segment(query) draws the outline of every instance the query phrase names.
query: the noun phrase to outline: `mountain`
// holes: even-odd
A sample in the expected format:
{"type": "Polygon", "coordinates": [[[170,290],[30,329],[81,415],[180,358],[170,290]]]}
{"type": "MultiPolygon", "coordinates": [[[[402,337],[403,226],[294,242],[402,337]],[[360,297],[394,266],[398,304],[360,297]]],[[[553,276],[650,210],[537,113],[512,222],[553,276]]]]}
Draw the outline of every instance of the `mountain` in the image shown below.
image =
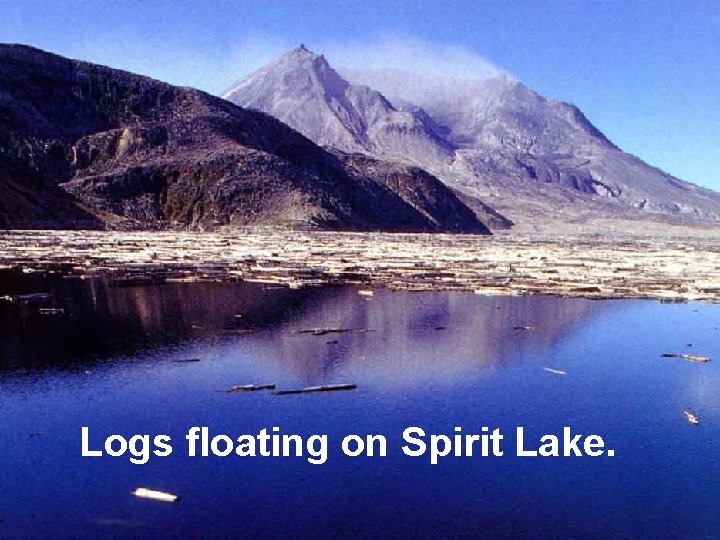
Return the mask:
{"type": "Polygon", "coordinates": [[[325,59],[301,47],[282,56],[279,60],[239,81],[223,97],[243,106],[270,113],[323,146],[364,153],[375,158],[401,160],[423,168],[463,194],[480,198],[484,204],[526,228],[552,228],[585,222],[653,219],[657,221],[720,220],[720,195],[673,177],[614,146],[575,106],[541,96],[523,84],[504,75],[483,79],[458,79],[392,70],[334,70],[325,59]]]}
{"type": "Polygon", "coordinates": [[[22,45],[0,45],[0,184],[6,194],[0,203],[0,227],[67,227],[208,228],[254,224],[303,226],[353,230],[391,230],[489,233],[485,227],[455,193],[430,174],[387,162],[377,165],[369,158],[358,164],[347,164],[348,156],[328,152],[269,115],[237,107],[227,101],[190,88],[180,88],[134,74],[68,59],[22,45]]]}
{"type": "Polygon", "coordinates": [[[351,85],[332,69],[324,57],[311,52],[302,46],[282,56],[275,62],[243,79],[221,96],[242,107],[265,112],[280,119],[318,144],[347,152],[369,152],[377,157],[423,163],[427,154],[436,162],[450,164],[454,149],[436,134],[432,120],[422,110],[406,111],[396,108],[380,93],[364,85],[351,85]]]}

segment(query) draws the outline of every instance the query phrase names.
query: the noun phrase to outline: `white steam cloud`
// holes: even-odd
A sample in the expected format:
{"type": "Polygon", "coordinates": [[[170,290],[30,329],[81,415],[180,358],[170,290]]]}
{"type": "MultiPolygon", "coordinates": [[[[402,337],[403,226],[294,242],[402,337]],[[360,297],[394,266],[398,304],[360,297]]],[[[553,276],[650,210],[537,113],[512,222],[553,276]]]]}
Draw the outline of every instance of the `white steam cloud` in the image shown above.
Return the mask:
{"type": "MultiPolygon", "coordinates": [[[[480,55],[463,46],[423,41],[411,36],[399,37],[395,35],[366,41],[346,41],[342,42],[317,40],[303,44],[310,50],[327,58],[331,65],[347,76],[352,72],[367,72],[383,70],[401,71],[443,79],[483,80],[502,76],[513,79],[511,75],[480,55]]],[[[217,64],[216,68],[219,74],[216,80],[222,83],[220,89],[214,83],[212,87],[215,93],[226,89],[246,75],[270,63],[282,54],[301,45],[273,36],[254,35],[241,40],[229,56],[217,64]]],[[[210,88],[210,84],[205,84],[202,88],[210,88]]]]}
{"type": "Polygon", "coordinates": [[[356,70],[401,70],[419,74],[461,79],[484,79],[502,76],[510,77],[508,73],[480,55],[463,46],[423,41],[413,37],[388,37],[369,42],[329,43],[318,52],[323,53],[334,66],[356,70]]]}

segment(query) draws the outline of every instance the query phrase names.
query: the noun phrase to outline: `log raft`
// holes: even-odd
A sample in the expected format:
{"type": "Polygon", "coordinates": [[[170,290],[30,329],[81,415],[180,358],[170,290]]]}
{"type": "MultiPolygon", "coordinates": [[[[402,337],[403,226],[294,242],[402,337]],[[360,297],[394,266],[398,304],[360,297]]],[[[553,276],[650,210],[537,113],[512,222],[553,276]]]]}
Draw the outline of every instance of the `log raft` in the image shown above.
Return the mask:
{"type": "MultiPolygon", "coordinates": [[[[652,298],[668,302],[703,301],[720,303],[720,236],[622,238],[616,234],[607,236],[503,234],[490,237],[468,235],[364,233],[316,231],[294,231],[291,237],[282,228],[253,228],[222,232],[138,231],[5,231],[0,233],[0,267],[19,269],[25,272],[54,272],[70,278],[102,277],[115,286],[140,286],[176,281],[250,281],[294,289],[325,284],[351,284],[369,298],[369,293],[380,288],[411,291],[444,290],[474,291],[482,295],[553,295],[594,298],[652,298]]],[[[24,301],[11,297],[3,298],[12,301],[24,301]]]]}

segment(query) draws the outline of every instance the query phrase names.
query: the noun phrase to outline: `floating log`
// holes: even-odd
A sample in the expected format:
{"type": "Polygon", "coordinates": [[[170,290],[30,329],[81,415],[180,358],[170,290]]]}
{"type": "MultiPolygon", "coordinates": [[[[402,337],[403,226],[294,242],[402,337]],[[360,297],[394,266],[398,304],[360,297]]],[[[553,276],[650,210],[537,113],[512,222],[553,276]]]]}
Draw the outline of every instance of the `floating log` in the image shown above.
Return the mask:
{"type": "Polygon", "coordinates": [[[547,372],[558,375],[567,375],[567,372],[562,370],[547,367],[540,368],[547,372]]]}
{"type": "Polygon", "coordinates": [[[534,330],[532,326],[516,326],[512,328],[515,330],[528,331],[534,330]]]}
{"type": "Polygon", "coordinates": [[[65,313],[64,309],[62,308],[39,308],[39,313],[42,315],[60,315],[65,313]]]}
{"type": "Polygon", "coordinates": [[[185,359],[181,359],[173,360],[174,363],[189,363],[200,362],[200,359],[198,358],[189,358],[185,359]]]}
{"type": "Polygon", "coordinates": [[[697,425],[700,423],[698,417],[692,412],[688,410],[683,410],[682,413],[685,417],[688,422],[689,423],[693,425],[697,425]]]}
{"type": "Polygon", "coordinates": [[[366,328],[319,328],[315,329],[309,329],[299,330],[294,333],[299,334],[310,334],[316,336],[321,336],[334,333],[366,333],[372,331],[366,328]]]}
{"type": "Polygon", "coordinates": [[[710,361],[710,357],[705,356],[701,355],[682,353],[664,353],[659,356],[666,358],[678,358],[693,362],[700,363],[705,363],[710,361]]]}
{"type": "Polygon", "coordinates": [[[176,502],[179,498],[178,496],[170,493],[161,491],[144,488],[140,487],[131,493],[137,497],[144,498],[164,502],[176,502]]]}
{"type": "Polygon", "coordinates": [[[29,293],[31,294],[9,295],[3,296],[2,299],[9,301],[13,303],[24,303],[45,302],[50,300],[54,296],[49,293],[29,293]]]}
{"type": "Polygon", "coordinates": [[[299,394],[321,392],[352,390],[357,388],[357,385],[352,383],[341,383],[337,384],[332,384],[313,386],[292,390],[282,390],[274,392],[275,395],[282,395],[299,394]]]}
{"type": "Polygon", "coordinates": [[[234,386],[222,391],[226,393],[237,393],[258,391],[265,390],[273,390],[276,388],[276,384],[272,384],[254,385],[255,384],[239,385],[234,386]]]}

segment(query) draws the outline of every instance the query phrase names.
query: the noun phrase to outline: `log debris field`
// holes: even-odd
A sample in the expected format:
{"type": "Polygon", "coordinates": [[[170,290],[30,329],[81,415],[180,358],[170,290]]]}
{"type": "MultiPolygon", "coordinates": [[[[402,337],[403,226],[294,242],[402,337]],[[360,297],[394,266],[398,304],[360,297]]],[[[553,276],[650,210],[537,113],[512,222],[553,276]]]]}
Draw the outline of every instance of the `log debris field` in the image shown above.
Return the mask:
{"type": "Polygon", "coordinates": [[[720,236],[622,238],[595,236],[501,235],[490,237],[471,235],[429,234],[351,233],[287,230],[273,227],[210,233],[153,231],[149,232],[79,231],[5,231],[0,234],[0,265],[6,269],[19,268],[25,272],[50,271],[77,278],[104,277],[113,284],[130,286],[174,281],[218,281],[241,280],[283,285],[295,288],[327,284],[348,284],[404,290],[464,290],[486,295],[520,295],[537,294],[599,298],[651,298],[669,301],[698,301],[720,302],[720,236]]]}

